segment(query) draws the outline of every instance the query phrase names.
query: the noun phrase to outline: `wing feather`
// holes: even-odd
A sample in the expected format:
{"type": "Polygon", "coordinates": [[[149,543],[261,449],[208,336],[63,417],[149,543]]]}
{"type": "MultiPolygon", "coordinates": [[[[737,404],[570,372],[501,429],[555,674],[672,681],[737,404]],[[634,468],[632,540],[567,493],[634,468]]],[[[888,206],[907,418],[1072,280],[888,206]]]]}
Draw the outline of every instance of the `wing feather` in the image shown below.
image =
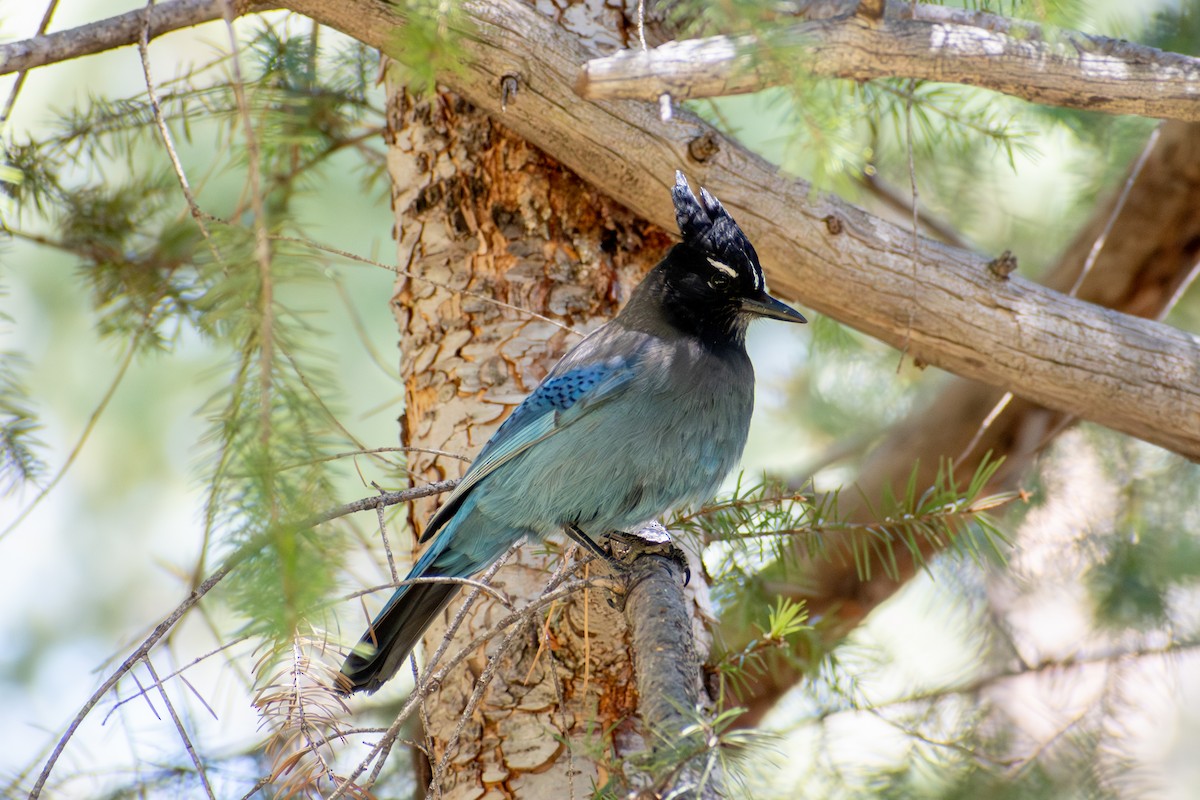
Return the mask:
{"type": "Polygon", "coordinates": [[[564,361],[523,401],[490,439],[447,501],[431,519],[420,540],[425,543],[449,522],[472,489],[498,469],[540,442],[568,427],[585,412],[618,396],[625,390],[636,373],[635,366],[641,355],[640,348],[632,354],[611,357],[599,362],[580,365],[569,365],[564,361]]]}

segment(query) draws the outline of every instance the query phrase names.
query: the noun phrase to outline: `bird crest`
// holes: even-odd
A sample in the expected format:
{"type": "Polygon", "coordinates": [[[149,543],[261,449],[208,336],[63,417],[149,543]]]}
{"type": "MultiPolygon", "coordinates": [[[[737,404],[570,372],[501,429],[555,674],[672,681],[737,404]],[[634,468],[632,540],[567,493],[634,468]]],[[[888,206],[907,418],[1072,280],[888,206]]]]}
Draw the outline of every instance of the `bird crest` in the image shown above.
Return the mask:
{"type": "Polygon", "coordinates": [[[677,170],[675,185],[672,192],[677,222],[684,244],[706,256],[710,264],[731,274],[748,273],[756,290],[766,291],[765,278],[755,250],[745,235],[717,198],[701,187],[699,201],[692,191],[683,173],[677,170]]]}

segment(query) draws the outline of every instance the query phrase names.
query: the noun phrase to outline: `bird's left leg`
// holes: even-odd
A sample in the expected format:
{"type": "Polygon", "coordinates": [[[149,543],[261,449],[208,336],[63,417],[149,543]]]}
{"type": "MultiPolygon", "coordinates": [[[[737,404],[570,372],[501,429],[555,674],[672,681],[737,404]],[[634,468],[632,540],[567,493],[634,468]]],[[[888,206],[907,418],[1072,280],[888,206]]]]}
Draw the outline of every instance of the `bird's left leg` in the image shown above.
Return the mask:
{"type": "Polygon", "coordinates": [[[564,526],[565,533],[571,540],[589,552],[603,560],[618,571],[624,571],[628,568],[617,560],[609,551],[602,547],[577,525],[573,523],[569,523],[564,526]]]}

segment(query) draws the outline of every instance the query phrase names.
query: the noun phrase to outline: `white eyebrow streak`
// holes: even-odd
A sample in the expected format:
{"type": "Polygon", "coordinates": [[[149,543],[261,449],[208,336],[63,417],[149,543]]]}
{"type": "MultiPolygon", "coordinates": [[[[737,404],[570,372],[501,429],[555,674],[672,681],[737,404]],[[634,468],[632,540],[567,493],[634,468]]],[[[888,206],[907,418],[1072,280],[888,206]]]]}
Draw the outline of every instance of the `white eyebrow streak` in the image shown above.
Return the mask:
{"type": "Polygon", "coordinates": [[[737,271],[733,268],[717,260],[707,256],[707,261],[713,266],[727,275],[732,278],[736,278],[738,275],[737,271]]]}

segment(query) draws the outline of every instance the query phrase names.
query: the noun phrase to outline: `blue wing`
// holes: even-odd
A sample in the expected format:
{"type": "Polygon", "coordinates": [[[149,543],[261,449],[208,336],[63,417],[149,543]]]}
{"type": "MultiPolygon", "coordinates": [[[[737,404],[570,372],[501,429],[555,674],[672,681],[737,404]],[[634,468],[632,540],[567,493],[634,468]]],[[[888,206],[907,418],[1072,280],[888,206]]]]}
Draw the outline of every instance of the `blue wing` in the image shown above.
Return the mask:
{"type": "Polygon", "coordinates": [[[420,541],[424,543],[436,534],[455,514],[472,488],[502,466],[546,438],[564,429],[587,411],[619,395],[632,379],[640,352],[636,352],[622,356],[616,356],[594,363],[571,366],[564,361],[524,400],[489,440],[456,489],[431,520],[420,541]]]}

